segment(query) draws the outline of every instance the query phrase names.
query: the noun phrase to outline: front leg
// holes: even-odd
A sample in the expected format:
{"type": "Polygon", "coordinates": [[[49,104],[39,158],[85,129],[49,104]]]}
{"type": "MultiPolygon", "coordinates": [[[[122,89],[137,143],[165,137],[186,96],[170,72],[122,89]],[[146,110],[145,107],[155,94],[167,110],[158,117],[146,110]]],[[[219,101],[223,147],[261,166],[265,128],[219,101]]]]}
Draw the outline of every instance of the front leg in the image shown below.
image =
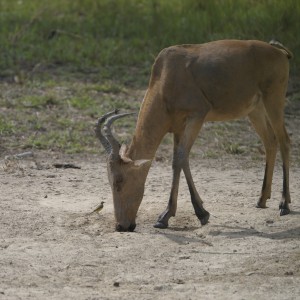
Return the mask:
{"type": "Polygon", "coordinates": [[[167,208],[166,209],[159,217],[155,225],[153,226],[156,228],[164,229],[168,227],[168,222],[170,218],[170,217],[174,217],[176,213],[177,205],[178,192],[180,176],[181,168],[180,168],[173,163],[173,174],[172,187],[170,196],[167,208]]]}
{"type": "Polygon", "coordinates": [[[179,188],[180,175],[185,154],[184,148],[179,147],[180,135],[178,135],[174,134],[174,149],[173,160],[172,164],[173,172],[172,186],[169,200],[168,205],[166,209],[159,217],[155,225],[153,226],[156,228],[164,229],[168,227],[168,222],[170,218],[170,217],[175,216],[177,207],[178,190],[179,188]]]}
{"type": "Polygon", "coordinates": [[[173,179],[171,193],[168,204],[167,208],[159,217],[157,222],[153,227],[160,228],[168,228],[168,221],[171,216],[175,216],[177,206],[178,190],[179,187],[180,173],[183,168],[185,174],[191,195],[192,203],[194,207],[195,212],[202,225],[207,223],[210,215],[203,207],[202,201],[199,196],[194,185],[190,171],[188,159],[189,153],[203,123],[204,117],[198,116],[191,118],[187,119],[185,128],[179,133],[174,134],[174,144],[173,167],[173,179]]]}
{"type": "Polygon", "coordinates": [[[191,197],[191,201],[194,208],[195,213],[201,223],[201,225],[203,225],[207,224],[210,216],[209,212],[205,210],[203,206],[203,202],[200,197],[197,191],[194,183],[192,177],[190,169],[188,160],[187,160],[183,168],[189,189],[191,197]]]}

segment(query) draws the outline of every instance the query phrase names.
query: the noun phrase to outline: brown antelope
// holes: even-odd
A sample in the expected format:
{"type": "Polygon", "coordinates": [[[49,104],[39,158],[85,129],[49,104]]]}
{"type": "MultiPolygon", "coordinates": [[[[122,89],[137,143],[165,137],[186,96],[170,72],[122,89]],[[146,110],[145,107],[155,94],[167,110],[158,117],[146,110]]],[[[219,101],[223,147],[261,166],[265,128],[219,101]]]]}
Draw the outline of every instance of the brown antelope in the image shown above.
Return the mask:
{"type": "Polygon", "coordinates": [[[203,203],[194,185],[189,164],[189,152],[204,122],[230,120],[248,116],[265,147],[266,159],[265,171],[261,194],[257,204],[258,208],[265,208],[267,199],[271,197],[271,186],[278,142],[283,162],[283,184],[282,199],[279,206],[281,216],[290,213],[289,204],[291,202],[289,190],[289,155],[290,141],[284,123],[285,96],[289,77],[289,64],[288,59],[292,57],[292,53],[278,42],[267,43],[254,40],[245,41],[233,40],[222,40],[198,45],[187,45],[173,46],[162,50],[155,60],[148,88],[139,112],[136,128],[130,146],[120,145],[111,132],[111,125],[115,120],[129,114],[118,114],[117,110],[107,114],[98,120],[95,132],[108,154],[108,178],[112,189],[117,231],[133,231],[136,225],[135,219],[143,197],[145,181],[153,158],[158,147],[166,133],[170,132],[174,134],[173,178],[169,201],[166,209],[159,217],[155,228],[167,228],[169,219],[176,214],[179,180],[182,169],[185,174],[195,212],[202,225],[207,224],[210,214],[203,208],[203,203]]]}

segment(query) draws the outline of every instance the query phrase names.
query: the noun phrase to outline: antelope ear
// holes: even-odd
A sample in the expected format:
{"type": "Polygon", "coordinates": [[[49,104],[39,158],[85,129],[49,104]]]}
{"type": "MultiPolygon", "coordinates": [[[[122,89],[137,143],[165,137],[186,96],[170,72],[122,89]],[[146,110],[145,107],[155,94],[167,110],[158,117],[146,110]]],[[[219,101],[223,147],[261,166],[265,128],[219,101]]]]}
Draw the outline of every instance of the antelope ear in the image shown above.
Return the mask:
{"type": "Polygon", "coordinates": [[[122,144],[119,151],[119,156],[120,154],[121,160],[125,163],[132,163],[132,161],[128,156],[127,158],[126,154],[128,147],[126,144],[122,144]]]}
{"type": "Polygon", "coordinates": [[[138,160],[135,160],[134,162],[134,166],[139,168],[149,166],[149,168],[152,162],[152,160],[142,159],[138,160]]]}
{"type": "Polygon", "coordinates": [[[133,161],[133,160],[126,155],[126,154],[128,147],[126,144],[122,144],[120,148],[119,153],[120,157],[123,162],[123,163],[127,164],[132,163],[135,167],[140,168],[148,166],[150,167],[152,160],[142,159],[133,161]]]}

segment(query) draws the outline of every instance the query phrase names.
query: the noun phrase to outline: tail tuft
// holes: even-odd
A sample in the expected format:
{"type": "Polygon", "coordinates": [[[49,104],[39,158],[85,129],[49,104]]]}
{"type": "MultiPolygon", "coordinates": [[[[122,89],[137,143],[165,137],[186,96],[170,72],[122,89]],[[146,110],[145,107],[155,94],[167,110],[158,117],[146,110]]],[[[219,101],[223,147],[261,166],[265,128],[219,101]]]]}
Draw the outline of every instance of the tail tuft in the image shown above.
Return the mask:
{"type": "Polygon", "coordinates": [[[290,50],[283,46],[284,45],[279,42],[279,41],[273,39],[268,43],[271,45],[277,48],[286,54],[286,55],[288,59],[292,59],[293,58],[293,54],[290,50]]]}

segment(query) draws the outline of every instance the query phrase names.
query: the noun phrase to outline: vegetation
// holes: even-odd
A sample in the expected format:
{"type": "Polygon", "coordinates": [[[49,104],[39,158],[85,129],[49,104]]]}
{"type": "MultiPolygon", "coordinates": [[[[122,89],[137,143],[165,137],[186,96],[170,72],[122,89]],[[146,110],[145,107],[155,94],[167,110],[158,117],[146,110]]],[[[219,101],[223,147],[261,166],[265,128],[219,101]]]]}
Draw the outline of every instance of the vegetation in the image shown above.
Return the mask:
{"type": "Polygon", "coordinates": [[[39,0],[0,0],[0,41],[2,58],[0,62],[1,72],[17,71],[24,70],[28,72],[34,72],[45,67],[66,67],[71,71],[75,70],[81,72],[101,71],[101,76],[118,78],[128,71],[128,68],[136,68],[143,74],[148,73],[154,58],[161,49],[172,44],[191,43],[200,43],[212,40],[227,38],[248,39],[259,39],[268,41],[273,38],[280,40],[296,54],[294,66],[299,66],[300,41],[298,31],[300,24],[300,2],[296,0],[209,0],[173,0],[169,1],[161,0],[57,0],[51,1],[39,0]]]}
{"type": "MultiPolygon", "coordinates": [[[[300,26],[300,2],[296,0],[169,0],[42,0],[0,0],[0,41],[1,49],[0,72],[0,152],[9,152],[21,148],[53,149],[68,152],[92,151],[96,148],[92,128],[96,117],[107,110],[117,107],[127,110],[137,110],[143,94],[135,91],[145,88],[154,58],[161,49],[172,44],[191,43],[198,43],[225,38],[269,40],[275,38],[281,41],[292,50],[295,55],[292,65],[292,72],[296,73],[300,63],[300,41],[298,33],[300,26]]],[[[223,145],[226,152],[238,154],[244,151],[238,144],[223,145]]],[[[134,119],[129,122],[128,131],[133,129],[134,119]]]]}
{"type": "MultiPolygon", "coordinates": [[[[109,85],[107,80],[105,85],[79,81],[57,81],[54,85],[52,81],[34,82],[27,82],[24,84],[0,84],[0,153],[13,152],[17,150],[30,148],[47,150],[62,151],[68,153],[91,152],[98,152],[99,144],[94,137],[93,128],[96,118],[102,114],[116,107],[125,110],[137,111],[140,100],[133,92],[129,93],[127,89],[117,89],[114,84],[109,85]]],[[[126,120],[127,131],[129,135],[134,127],[134,118],[130,118],[126,120]]],[[[124,121],[119,120],[120,127],[125,128],[124,121]]],[[[127,134],[122,137],[126,140],[127,134]]]]}

